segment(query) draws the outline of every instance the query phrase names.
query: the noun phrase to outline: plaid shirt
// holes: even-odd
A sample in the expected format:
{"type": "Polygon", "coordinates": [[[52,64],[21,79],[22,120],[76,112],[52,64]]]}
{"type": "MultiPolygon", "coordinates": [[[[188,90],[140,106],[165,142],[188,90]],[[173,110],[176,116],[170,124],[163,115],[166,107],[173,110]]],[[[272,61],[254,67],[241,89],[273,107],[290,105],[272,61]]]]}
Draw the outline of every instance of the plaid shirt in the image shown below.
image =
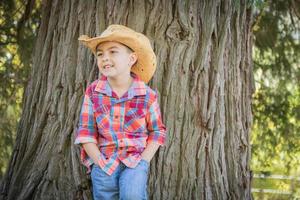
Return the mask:
{"type": "Polygon", "coordinates": [[[110,176],[121,162],[132,169],[138,164],[141,159],[141,154],[149,142],[155,142],[161,145],[165,144],[166,128],[162,121],[161,114],[157,97],[157,93],[140,80],[137,75],[130,73],[134,79],[133,83],[127,92],[120,98],[115,93],[108,84],[107,77],[103,76],[92,83],[87,87],[82,105],[75,143],[81,145],[81,154],[80,152],[81,161],[88,169],[87,174],[91,173],[91,166],[94,162],[87,154],[81,144],[84,143],[96,143],[101,153],[97,164],[110,176]]]}

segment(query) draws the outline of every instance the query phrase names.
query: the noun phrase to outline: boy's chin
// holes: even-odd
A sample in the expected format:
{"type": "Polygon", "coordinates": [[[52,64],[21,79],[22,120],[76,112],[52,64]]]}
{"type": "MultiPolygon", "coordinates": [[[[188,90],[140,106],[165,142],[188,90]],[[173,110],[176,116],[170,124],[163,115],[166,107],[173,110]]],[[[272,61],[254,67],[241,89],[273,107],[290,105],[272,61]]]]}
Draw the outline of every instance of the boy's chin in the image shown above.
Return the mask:
{"type": "MultiPolygon", "coordinates": [[[[127,76],[127,73],[123,73],[113,72],[100,71],[101,74],[105,76],[110,78],[125,77],[127,76]]],[[[130,76],[130,72],[128,75],[130,76]]]]}
{"type": "Polygon", "coordinates": [[[112,79],[116,79],[117,77],[117,75],[116,74],[106,73],[101,73],[102,75],[108,78],[112,79]]]}
{"type": "Polygon", "coordinates": [[[112,77],[116,75],[110,72],[102,71],[100,71],[101,74],[105,76],[109,77],[113,76],[112,77]]]}

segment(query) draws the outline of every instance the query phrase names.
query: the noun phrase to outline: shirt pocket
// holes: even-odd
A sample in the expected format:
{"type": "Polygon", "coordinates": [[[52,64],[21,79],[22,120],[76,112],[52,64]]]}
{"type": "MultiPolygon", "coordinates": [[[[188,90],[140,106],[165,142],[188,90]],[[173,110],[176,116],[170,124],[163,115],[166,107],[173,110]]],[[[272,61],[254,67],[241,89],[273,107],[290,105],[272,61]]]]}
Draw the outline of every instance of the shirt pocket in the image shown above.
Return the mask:
{"type": "Polygon", "coordinates": [[[136,133],[136,134],[145,132],[146,130],[146,126],[145,113],[143,109],[137,108],[131,108],[125,113],[124,120],[124,131],[130,133],[136,133]]]}
{"type": "Polygon", "coordinates": [[[110,125],[110,112],[111,106],[106,105],[103,105],[95,107],[94,108],[95,117],[98,129],[100,133],[106,132],[109,131],[110,125]]]}

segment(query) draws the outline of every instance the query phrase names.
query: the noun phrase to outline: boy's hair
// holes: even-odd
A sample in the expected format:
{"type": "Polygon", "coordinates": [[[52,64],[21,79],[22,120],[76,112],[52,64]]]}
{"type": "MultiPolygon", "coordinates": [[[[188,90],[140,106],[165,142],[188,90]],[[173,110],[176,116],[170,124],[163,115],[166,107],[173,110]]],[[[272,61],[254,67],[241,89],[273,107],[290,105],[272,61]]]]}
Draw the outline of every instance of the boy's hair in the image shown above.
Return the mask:
{"type": "MultiPolygon", "coordinates": [[[[134,52],[131,48],[126,45],[119,42],[116,42],[126,47],[127,52],[129,53],[133,53],[134,52]]],[[[98,46],[102,43],[99,43],[96,47],[96,53],[98,50],[98,46]]]]}

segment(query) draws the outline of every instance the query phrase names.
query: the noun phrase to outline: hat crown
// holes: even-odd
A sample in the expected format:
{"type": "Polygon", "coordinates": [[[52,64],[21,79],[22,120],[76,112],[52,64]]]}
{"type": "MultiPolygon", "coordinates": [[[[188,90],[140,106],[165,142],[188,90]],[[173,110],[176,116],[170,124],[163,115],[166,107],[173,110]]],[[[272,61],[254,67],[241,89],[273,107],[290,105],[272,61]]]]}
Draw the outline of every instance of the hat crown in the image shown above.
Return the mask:
{"type": "Polygon", "coordinates": [[[100,37],[104,37],[108,36],[112,34],[121,34],[119,33],[126,34],[130,33],[132,34],[136,34],[136,32],[132,31],[132,30],[125,26],[119,25],[111,25],[105,30],[104,30],[100,36],[100,37]]]}

